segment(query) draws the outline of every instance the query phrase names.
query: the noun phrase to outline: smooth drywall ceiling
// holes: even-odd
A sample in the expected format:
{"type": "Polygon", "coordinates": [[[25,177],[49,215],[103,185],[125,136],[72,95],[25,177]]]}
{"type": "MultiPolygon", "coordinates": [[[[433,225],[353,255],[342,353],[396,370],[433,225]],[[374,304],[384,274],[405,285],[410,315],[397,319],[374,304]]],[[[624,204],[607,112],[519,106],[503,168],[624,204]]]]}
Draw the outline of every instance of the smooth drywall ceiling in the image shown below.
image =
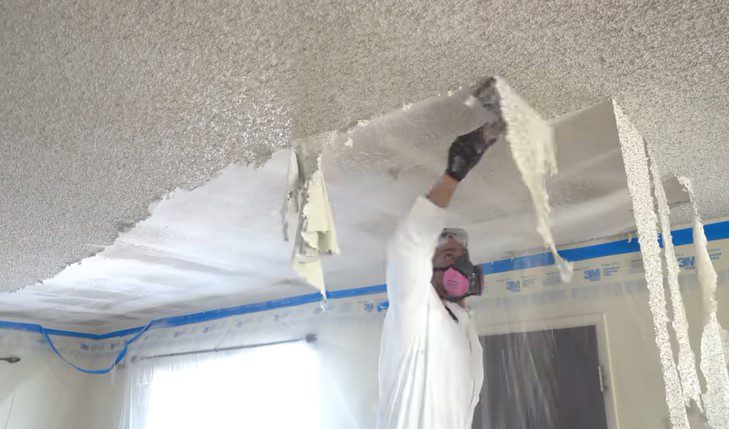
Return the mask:
{"type": "Polygon", "coordinates": [[[118,232],[146,217],[148,204],[173,189],[197,186],[231,163],[263,162],[275,149],[291,145],[291,137],[347,128],[351,123],[494,73],[500,74],[547,119],[614,96],[656,151],[664,171],[693,178],[702,215],[708,219],[729,212],[729,202],[725,195],[726,137],[729,133],[727,6],[723,0],[678,3],[668,1],[603,3],[478,1],[451,0],[442,2],[391,1],[350,3],[245,1],[169,3],[115,2],[5,2],[0,8],[0,211],[0,290],[15,290],[45,278],[110,244],[118,232]]]}

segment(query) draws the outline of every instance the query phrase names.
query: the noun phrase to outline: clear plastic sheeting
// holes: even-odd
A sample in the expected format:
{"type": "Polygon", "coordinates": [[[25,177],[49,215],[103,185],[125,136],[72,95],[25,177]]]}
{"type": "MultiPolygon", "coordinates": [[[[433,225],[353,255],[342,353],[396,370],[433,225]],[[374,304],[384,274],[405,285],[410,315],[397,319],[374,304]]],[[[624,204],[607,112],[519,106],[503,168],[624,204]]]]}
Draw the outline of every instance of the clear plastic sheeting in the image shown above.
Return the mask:
{"type": "Polygon", "coordinates": [[[153,428],[172,427],[181,429],[206,427],[223,428],[254,427],[321,427],[319,384],[321,375],[321,363],[316,351],[303,341],[234,351],[204,353],[193,355],[160,357],[139,362],[129,367],[130,376],[129,395],[129,426],[137,428],[153,428]],[[241,404],[245,404],[246,413],[241,413],[241,404]],[[202,396],[198,392],[209,392],[202,396]]]}
{"type": "MultiPolygon", "coordinates": [[[[6,329],[1,329],[0,334],[0,359],[13,357],[20,359],[16,363],[0,360],[0,427],[11,429],[39,428],[60,429],[71,428],[116,427],[121,411],[119,405],[108,407],[109,412],[101,421],[112,426],[98,426],[91,421],[99,416],[95,406],[89,409],[89,405],[102,397],[93,395],[91,387],[98,384],[103,392],[112,391],[110,377],[100,378],[78,372],[61,360],[51,351],[42,335],[28,332],[6,329]]],[[[58,347],[80,364],[90,364],[89,351],[81,342],[69,341],[58,347]]]]}
{"type": "Polygon", "coordinates": [[[377,394],[377,363],[380,328],[387,304],[382,294],[330,301],[325,312],[319,302],[172,328],[151,329],[130,351],[130,359],[116,374],[116,388],[125,405],[125,416],[121,428],[197,427],[201,424],[222,428],[253,427],[295,427],[310,428],[373,427],[377,394]],[[171,394],[185,399],[174,401],[171,394]]]}
{"type": "MultiPolygon", "coordinates": [[[[539,266],[545,255],[529,255],[485,265],[487,290],[484,296],[469,301],[484,346],[485,378],[474,428],[669,427],[662,372],[656,351],[647,289],[634,239],[619,239],[565,249],[575,260],[575,277],[571,284],[553,284],[554,265],[539,266]],[[595,246],[612,255],[594,258],[595,246]],[[585,422],[585,426],[570,426],[571,422],[585,422]]],[[[231,399],[270,395],[267,389],[277,386],[281,395],[274,412],[285,415],[307,403],[319,411],[300,427],[365,428],[374,426],[377,400],[377,366],[381,328],[387,305],[386,296],[382,293],[329,300],[325,311],[318,302],[173,327],[151,329],[131,346],[125,363],[110,375],[86,376],[73,371],[56,359],[45,362],[53,376],[77,380],[81,377],[93,379],[95,396],[67,396],[71,407],[119,412],[119,423],[106,421],[107,426],[75,426],[137,428],[166,427],[186,416],[189,422],[207,415],[212,422],[220,415],[230,415],[231,399]],[[166,391],[173,382],[178,395],[190,395],[177,404],[154,398],[155,391],[166,391]]],[[[675,252],[681,268],[679,274],[693,348],[698,346],[702,316],[701,291],[694,266],[694,249],[691,228],[674,231],[675,252]]],[[[718,276],[717,299],[724,302],[729,281],[729,239],[714,240],[729,235],[729,223],[707,223],[708,249],[718,276]]],[[[61,349],[91,365],[104,366],[115,358],[120,338],[100,340],[91,344],[57,336],[61,349]]],[[[46,352],[37,335],[17,333],[10,344],[3,343],[3,354],[14,350],[23,356],[46,352]],[[18,350],[18,338],[25,339],[36,349],[18,350]]],[[[31,383],[26,374],[15,375],[14,388],[4,391],[1,409],[7,414],[12,391],[20,392],[16,386],[31,383]]],[[[237,401],[237,415],[227,428],[247,423],[249,402],[237,401]]],[[[5,390],[15,367],[0,365],[5,390]]],[[[10,428],[17,427],[21,417],[10,410],[10,428]]],[[[36,398],[36,406],[48,406],[50,401],[36,398]]],[[[719,309],[719,322],[728,323],[719,309]]]]}

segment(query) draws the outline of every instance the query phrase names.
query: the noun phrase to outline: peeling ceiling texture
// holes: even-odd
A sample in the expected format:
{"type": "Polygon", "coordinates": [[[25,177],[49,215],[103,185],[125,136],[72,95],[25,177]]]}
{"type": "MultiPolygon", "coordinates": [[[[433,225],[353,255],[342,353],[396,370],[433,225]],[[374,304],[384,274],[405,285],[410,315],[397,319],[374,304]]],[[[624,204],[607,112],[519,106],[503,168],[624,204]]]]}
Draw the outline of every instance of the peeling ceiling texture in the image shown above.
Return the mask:
{"type": "Polygon", "coordinates": [[[277,149],[290,146],[294,138],[347,128],[354,122],[472,82],[488,74],[499,74],[547,119],[614,97],[655,150],[664,174],[679,174],[693,179],[702,216],[707,219],[729,214],[729,199],[726,195],[729,124],[729,7],[724,0],[704,1],[523,2],[458,0],[441,2],[391,1],[343,2],[278,1],[187,2],[182,4],[100,1],[2,2],[0,13],[0,291],[14,291],[55,275],[68,265],[103,249],[122,231],[148,215],[150,204],[175,188],[190,189],[205,182],[231,163],[262,164],[277,149]]]}
{"type": "MultiPolygon", "coordinates": [[[[262,167],[236,165],[225,168],[220,175],[191,191],[175,191],[151,208],[152,214],[123,233],[101,252],[67,267],[56,276],[12,294],[5,294],[0,302],[0,319],[32,320],[49,326],[101,332],[142,325],[153,319],[205,310],[289,298],[313,291],[290,265],[292,244],[283,240],[281,209],[291,150],[278,150],[262,167]]],[[[405,110],[397,109],[348,133],[323,133],[307,139],[307,144],[328,143],[320,162],[330,198],[341,254],[323,258],[324,284],[329,292],[385,283],[385,246],[401,216],[443,170],[443,155],[455,136],[478,125],[482,119],[465,105],[461,96],[429,97],[405,110]]],[[[611,99],[553,122],[560,174],[547,182],[553,209],[550,218],[555,239],[560,246],[632,232],[635,226],[611,99]]],[[[500,140],[461,186],[448,213],[448,224],[465,228],[470,234],[469,254],[476,261],[494,261],[524,252],[542,252],[543,240],[537,233],[532,201],[512,158],[508,142],[500,140]]]]}

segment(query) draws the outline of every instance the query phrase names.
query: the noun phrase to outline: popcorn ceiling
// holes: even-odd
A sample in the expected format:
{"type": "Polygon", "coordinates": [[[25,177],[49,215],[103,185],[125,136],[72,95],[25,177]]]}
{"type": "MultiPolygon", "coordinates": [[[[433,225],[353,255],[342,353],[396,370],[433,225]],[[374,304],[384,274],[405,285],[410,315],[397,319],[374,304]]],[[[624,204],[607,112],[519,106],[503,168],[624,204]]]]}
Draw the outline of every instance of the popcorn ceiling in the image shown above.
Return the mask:
{"type": "Polygon", "coordinates": [[[680,381],[671,346],[668,328],[669,319],[667,313],[659,244],[658,239],[657,219],[651,189],[651,181],[644,141],[633,124],[626,117],[618,105],[614,102],[614,111],[629,188],[632,200],[639,241],[649,295],[649,305],[653,318],[655,339],[658,349],[665,389],[665,396],[672,428],[689,428],[689,424],[680,381]]]}
{"type": "Polygon", "coordinates": [[[717,284],[717,274],[711,261],[707,246],[707,241],[699,214],[693,199],[693,191],[690,180],[684,177],[677,177],[678,181],[682,184],[690,195],[693,207],[694,219],[693,233],[695,253],[695,267],[701,289],[703,301],[703,321],[704,325],[701,337],[701,348],[700,366],[706,385],[706,390],[703,395],[706,416],[711,428],[729,428],[729,375],[723,341],[724,330],[720,325],[717,318],[717,304],[715,295],[717,284]]]}
{"type": "MultiPolygon", "coordinates": [[[[283,242],[280,219],[281,199],[286,193],[286,168],[290,161],[290,150],[280,150],[261,168],[239,165],[228,167],[216,178],[190,191],[177,191],[151,208],[152,215],[123,234],[103,253],[66,268],[59,275],[0,300],[0,311],[5,317],[44,323],[52,327],[102,332],[144,324],[153,318],[294,296],[309,290],[288,266],[292,243],[283,242]]],[[[397,219],[408,209],[414,197],[422,194],[443,171],[448,147],[455,136],[481,125],[460,97],[434,97],[414,104],[406,113],[398,109],[352,131],[353,147],[342,144],[348,135],[341,132],[324,153],[321,161],[343,254],[323,259],[328,289],[339,290],[384,282],[383,244],[390,236],[397,219]]],[[[604,102],[557,124],[555,129],[575,128],[587,118],[601,118],[567,140],[558,139],[561,157],[560,166],[562,181],[550,184],[550,196],[556,202],[552,218],[557,244],[581,243],[599,236],[625,233],[635,228],[611,102],[604,102]],[[602,135],[587,146],[582,141],[594,134],[602,135]],[[589,183],[588,191],[574,192],[589,183]],[[589,174],[581,173],[588,164],[589,174]]],[[[512,256],[519,249],[543,249],[543,239],[536,233],[532,202],[506,144],[498,143],[460,186],[449,213],[450,223],[464,228],[475,237],[491,237],[470,243],[473,260],[490,261],[512,256]]],[[[320,139],[305,139],[303,165],[309,171],[317,170],[320,139]]]]}
{"type": "Polygon", "coordinates": [[[111,243],[118,230],[148,216],[148,204],[178,187],[188,189],[206,181],[226,165],[242,162],[261,163],[277,148],[291,145],[290,134],[299,137],[346,128],[348,124],[494,73],[504,76],[544,118],[552,118],[614,96],[647,138],[657,143],[657,156],[665,172],[705,179],[697,182],[697,196],[703,215],[714,218],[729,213],[729,201],[720,185],[726,183],[727,89],[725,71],[728,67],[727,4],[724,0],[693,1],[660,8],[653,2],[511,2],[497,0],[488,9],[476,0],[454,2],[398,1],[351,2],[255,1],[159,3],[60,0],[52,2],[3,2],[0,8],[0,211],[0,290],[14,290],[46,277],[111,243]]]}
{"type": "Polygon", "coordinates": [[[679,269],[671,233],[669,204],[657,165],[653,160],[653,151],[651,145],[648,149],[651,160],[650,169],[657,205],[657,210],[664,246],[664,259],[672,309],[673,318],[671,325],[674,331],[678,347],[678,360],[677,367],[682,389],[685,407],[690,407],[692,400],[699,410],[703,412],[701,397],[701,387],[698,377],[696,366],[696,359],[689,340],[688,325],[685,309],[678,279],[679,269]]]}

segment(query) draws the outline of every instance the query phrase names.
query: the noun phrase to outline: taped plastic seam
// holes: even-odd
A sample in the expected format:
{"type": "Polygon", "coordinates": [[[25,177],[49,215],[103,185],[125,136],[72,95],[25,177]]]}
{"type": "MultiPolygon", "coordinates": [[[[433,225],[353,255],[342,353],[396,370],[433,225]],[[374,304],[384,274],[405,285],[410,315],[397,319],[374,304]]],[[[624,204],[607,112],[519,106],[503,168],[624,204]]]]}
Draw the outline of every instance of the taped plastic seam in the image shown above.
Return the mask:
{"type": "Polygon", "coordinates": [[[693,208],[694,228],[695,266],[702,295],[703,311],[703,327],[700,346],[700,368],[706,383],[706,389],[703,395],[706,417],[711,428],[729,428],[729,376],[724,344],[727,333],[720,325],[717,318],[717,304],[715,295],[717,284],[717,274],[713,266],[707,246],[707,241],[702,223],[696,205],[690,180],[684,177],[677,177],[678,181],[683,185],[689,194],[693,208]]]}
{"type": "Polygon", "coordinates": [[[326,133],[297,142],[296,149],[292,151],[287,178],[287,193],[282,211],[284,235],[284,239],[288,241],[290,236],[294,235],[294,242],[291,261],[291,265],[305,281],[318,289],[324,298],[327,298],[321,261],[321,255],[339,253],[332,211],[321,169],[321,154],[324,148],[336,139],[336,133],[326,133]],[[290,233],[295,224],[295,234],[290,233]]]}
{"type": "Polygon", "coordinates": [[[89,369],[81,367],[67,359],[57,348],[51,339],[49,333],[46,329],[41,327],[41,332],[44,338],[51,349],[61,360],[75,369],[83,373],[98,375],[110,373],[125,357],[131,344],[135,342],[149,329],[151,322],[137,333],[128,339],[124,340],[123,345],[116,356],[112,364],[103,368],[97,369],[89,369]]]}
{"type": "Polygon", "coordinates": [[[654,186],[662,237],[664,242],[664,260],[673,316],[672,325],[676,338],[678,349],[678,372],[682,389],[684,405],[689,408],[692,400],[699,410],[703,412],[703,407],[701,399],[701,388],[696,367],[696,359],[690,344],[688,329],[688,323],[678,278],[680,270],[675,253],[674,245],[670,225],[670,211],[667,197],[653,153],[649,145],[650,167],[651,175],[654,186]]]}
{"type": "Polygon", "coordinates": [[[617,104],[613,100],[613,109],[624,162],[629,190],[631,197],[649,295],[649,305],[653,320],[655,339],[658,349],[665,389],[666,400],[670,422],[673,428],[689,428],[689,424],[680,381],[672,350],[668,328],[669,319],[667,313],[657,225],[657,216],[655,211],[648,162],[644,140],[637,130],[625,116],[617,104]]]}
{"type": "Polygon", "coordinates": [[[549,124],[523,100],[500,78],[496,77],[494,86],[495,92],[489,91],[479,94],[479,98],[487,97],[487,104],[498,105],[502,119],[506,124],[506,139],[518,170],[530,194],[537,222],[536,229],[551,252],[559,269],[561,280],[566,283],[572,281],[573,265],[558,254],[550,225],[550,211],[548,194],[546,188],[546,179],[557,174],[556,154],[553,131],[549,124]]]}

